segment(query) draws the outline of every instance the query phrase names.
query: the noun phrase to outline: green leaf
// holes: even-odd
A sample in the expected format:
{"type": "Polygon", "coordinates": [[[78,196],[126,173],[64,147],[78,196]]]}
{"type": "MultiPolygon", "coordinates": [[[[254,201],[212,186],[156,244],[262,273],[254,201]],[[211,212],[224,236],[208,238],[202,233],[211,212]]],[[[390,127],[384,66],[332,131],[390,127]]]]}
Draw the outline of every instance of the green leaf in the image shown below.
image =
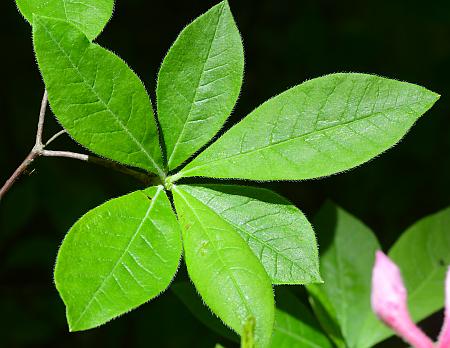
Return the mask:
{"type": "Polygon", "coordinates": [[[218,132],[231,112],[237,100],[240,90],[243,76],[244,60],[243,48],[239,32],[234,21],[227,2],[223,1],[198,18],[184,29],[179,36],[165,58],[159,74],[157,91],[158,109],[158,115],[167,149],[168,163],[169,169],[173,169],[180,165],[205,144],[218,132]]]}
{"type": "MultiPolygon", "coordinates": [[[[380,248],[371,231],[359,221],[338,207],[328,203],[322,208],[317,217],[316,229],[323,254],[321,258],[321,272],[325,285],[311,285],[307,287],[320,313],[318,317],[328,333],[339,341],[336,329],[332,327],[333,321],[337,322],[348,347],[353,348],[369,348],[394,334],[381,323],[370,310],[370,282],[375,250],[380,248]]],[[[450,207],[421,220],[408,229],[393,246],[389,255],[399,266],[408,291],[409,308],[414,321],[420,321],[444,306],[444,280],[447,267],[450,263],[450,235],[447,230],[450,223],[450,207]]]]}
{"type": "Polygon", "coordinates": [[[275,315],[275,322],[274,331],[270,346],[272,348],[333,348],[330,342],[320,329],[318,324],[308,308],[291,293],[285,289],[277,289],[276,295],[277,301],[277,307],[275,315]]]}
{"type": "Polygon", "coordinates": [[[112,53],[89,41],[83,33],[71,24],[60,20],[35,16],[33,30],[36,55],[49,95],[50,104],[57,118],[75,140],[94,152],[122,163],[157,172],[160,176],[164,176],[162,169],[162,159],[156,126],[149,98],[141,81],[124,62],[112,53]]]}
{"type": "Polygon", "coordinates": [[[211,330],[216,333],[234,342],[239,342],[237,335],[223,324],[217,317],[213,315],[209,309],[203,303],[192,285],[187,282],[181,281],[171,284],[171,289],[180,300],[199,321],[211,330]]]}
{"type": "Polygon", "coordinates": [[[433,105],[439,96],[421,87],[411,84],[370,75],[349,73],[330,75],[310,80],[283,93],[264,103],[191,162],[174,178],[200,176],[219,178],[236,178],[256,180],[296,180],[314,178],[329,175],[360,165],[389,148],[399,141],[419,117],[433,105]]]}
{"type": "Polygon", "coordinates": [[[114,4],[114,0],[16,0],[17,6],[24,17],[31,23],[33,22],[33,14],[60,19],[71,23],[76,26],[85,33],[88,38],[92,40],[99,35],[112,15],[114,4]]]}
{"type": "Polygon", "coordinates": [[[263,265],[273,284],[302,284],[320,282],[317,245],[312,227],[302,212],[285,199],[269,190],[251,187],[228,185],[196,185],[194,186],[183,186],[183,190],[207,206],[235,229],[248,244],[263,265]]]}
{"type": "Polygon", "coordinates": [[[447,268],[450,264],[450,207],[435,214],[425,217],[406,230],[390,250],[389,255],[400,267],[406,286],[409,291],[408,297],[409,301],[411,314],[416,321],[424,318],[443,307],[444,301],[444,285],[447,268]]]}
{"type": "Polygon", "coordinates": [[[275,325],[271,343],[269,347],[274,348],[319,348],[332,347],[331,343],[328,340],[323,334],[318,334],[314,331],[310,332],[306,331],[310,328],[304,326],[302,321],[286,312],[277,309],[275,317],[275,325]]]}
{"type": "MultiPolygon", "coordinates": [[[[449,231],[450,221],[450,207],[435,214],[425,217],[406,230],[390,250],[389,255],[400,268],[408,293],[408,305],[413,320],[417,322],[427,317],[443,307],[444,303],[444,287],[447,268],[450,263],[450,235],[449,231]]],[[[392,335],[391,331],[382,329],[373,322],[368,331],[366,348],[392,335]]]]}
{"type": "Polygon", "coordinates": [[[306,286],[317,301],[325,297],[328,303],[324,304],[324,308],[332,308],[333,312],[331,316],[335,316],[347,346],[353,348],[365,346],[364,341],[368,334],[367,327],[367,322],[375,321],[380,328],[382,328],[372,312],[370,303],[371,281],[371,272],[374,262],[375,251],[380,249],[380,245],[371,230],[347,212],[331,203],[326,203],[315,218],[315,226],[321,248],[320,266],[324,284],[306,286]]]}
{"type": "MultiPolygon", "coordinates": [[[[275,322],[273,335],[269,347],[276,348],[299,348],[303,347],[328,348],[332,347],[329,341],[321,331],[318,324],[307,307],[300,301],[289,291],[281,287],[276,288],[277,307],[275,311],[275,322]]],[[[216,333],[233,341],[237,341],[235,336],[231,336],[229,331],[225,327],[201,302],[192,286],[187,282],[178,282],[171,285],[171,289],[189,309],[196,318],[206,326],[216,333]]]]}
{"type": "Polygon", "coordinates": [[[341,348],[346,348],[346,345],[336,318],[336,314],[333,306],[327,296],[319,287],[314,287],[312,286],[307,288],[309,293],[309,302],[312,308],[315,315],[324,331],[326,332],[328,336],[333,342],[336,347],[341,348]]]}
{"type": "Polygon", "coordinates": [[[179,225],[168,199],[161,186],[135,192],[110,201],[92,210],[82,217],[71,229],[65,239],[59,252],[55,270],[55,280],[56,286],[66,306],[68,323],[71,331],[77,331],[96,327],[136,307],[157,296],[168,287],[178,267],[182,249],[179,225]]]}
{"type": "Polygon", "coordinates": [[[173,190],[176,209],[182,229],[186,263],[190,277],[206,304],[229,326],[241,335],[248,317],[254,317],[256,321],[255,336],[257,347],[266,347],[269,342],[272,333],[274,317],[274,299],[270,280],[259,261],[235,229],[212,210],[187,192],[185,186],[174,186],[173,190]]]}

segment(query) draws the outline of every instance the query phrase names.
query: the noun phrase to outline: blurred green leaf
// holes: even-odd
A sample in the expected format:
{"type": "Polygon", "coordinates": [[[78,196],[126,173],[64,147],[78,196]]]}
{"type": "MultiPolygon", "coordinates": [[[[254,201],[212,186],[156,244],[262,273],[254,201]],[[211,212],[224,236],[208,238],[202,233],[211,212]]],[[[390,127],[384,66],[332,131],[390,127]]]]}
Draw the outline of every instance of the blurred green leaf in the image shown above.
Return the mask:
{"type": "Polygon", "coordinates": [[[273,348],[332,348],[332,344],[320,329],[319,324],[312,314],[309,309],[290,292],[286,289],[277,288],[276,295],[277,303],[277,307],[275,315],[275,324],[270,347],[273,348]]]}
{"type": "Polygon", "coordinates": [[[339,348],[346,348],[345,341],[343,337],[337,320],[335,311],[333,306],[330,302],[326,295],[319,287],[308,287],[309,298],[309,302],[316,317],[320,323],[321,326],[327,334],[329,338],[333,341],[334,345],[339,348]]]}
{"type": "MultiPolygon", "coordinates": [[[[319,242],[321,255],[320,260],[321,274],[325,284],[319,285],[312,284],[307,287],[315,301],[326,300],[322,305],[325,310],[332,310],[329,318],[336,319],[345,342],[349,348],[366,347],[366,341],[370,333],[367,327],[367,323],[376,320],[375,316],[372,312],[370,303],[371,281],[371,272],[374,262],[375,251],[381,248],[373,232],[361,222],[338,206],[328,201],[321,209],[314,220],[319,242]]],[[[328,321],[323,323],[323,328],[329,328],[333,326],[328,321]]],[[[335,337],[337,332],[331,331],[330,336],[335,337]]],[[[323,320],[324,316],[319,316],[318,320],[323,320]]],[[[381,324],[377,322],[378,326],[382,328],[381,324]]]]}
{"type": "MultiPolygon", "coordinates": [[[[327,338],[320,329],[319,324],[305,305],[300,301],[289,291],[277,286],[276,291],[277,307],[275,311],[275,321],[274,330],[269,347],[274,348],[307,348],[311,347],[322,348],[331,348],[332,346],[327,338]]],[[[206,326],[216,333],[235,342],[238,342],[238,337],[230,332],[203,304],[196,293],[194,287],[187,282],[177,282],[170,287],[173,291],[190,310],[194,316],[206,326]]]]}
{"type": "MultiPolygon", "coordinates": [[[[399,267],[408,292],[408,305],[413,320],[417,322],[427,317],[440,309],[444,307],[444,288],[446,271],[450,263],[450,207],[420,220],[407,229],[395,243],[389,252],[389,256],[399,267]]],[[[367,330],[367,347],[379,342],[392,335],[392,331],[386,329],[372,322],[367,330]]]]}
{"type": "Polygon", "coordinates": [[[437,213],[428,216],[420,220],[405,231],[389,251],[389,255],[393,261],[397,263],[401,270],[406,286],[409,291],[408,296],[411,314],[415,320],[419,320],[442,308],[444,303],[444,290],[445,276],[447,269],[450,264],[450,207],[437,213]]]}
{"type": "MultiPolygon", "coordinates": [[[[392,331],[384,326],[373,314],[370,306],[371,278],[375,250],[381,249],[373,233],[357,219],[331,203],[326,203],[315,219],[320,246],[322,246],[321,271],[325,284],[307,286],[315,311],[322,325],[338,346],[342,347],[342,341],[339,336],[339,328],[348,347],[367,348],[393,335],[392,331]]],[[[444,306],[444,281],[447,267],[450,263],[450,235],[447,230],[450,223],[450,207],[421,220],[408,229],[393,246],[389,255],[399,266],[409,293],[409,307],[414,321],[422,320],[444,306]]]]}
{"type": "Polygon", "coordinates": [[[211,330],[220,335],[234,342],[239,342],[239,337],[222,323],[204,304],[195,289],[195,287],[187,282],[182,282],[178,281],[171,285],[171,289],[180,300],[198,320],[211,330]]]}

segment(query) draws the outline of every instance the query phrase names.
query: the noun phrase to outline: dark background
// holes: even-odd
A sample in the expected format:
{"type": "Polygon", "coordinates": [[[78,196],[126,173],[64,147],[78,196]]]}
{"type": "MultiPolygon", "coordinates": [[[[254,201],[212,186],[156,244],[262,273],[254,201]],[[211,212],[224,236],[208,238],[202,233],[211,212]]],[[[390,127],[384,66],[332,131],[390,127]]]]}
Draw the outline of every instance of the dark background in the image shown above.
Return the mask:
{"type": "MultiPolygon", "coordinates": [[[[374,230],[385,248],[389,247],[404,229],[415,221],[450,204],[450,84],[450,4],[448,0],[428,1],[404,0],[336,1],[314,0],[229,0],[243,38],[246,54],[246,76],[239,103],[228,125],[244,116],[263,101],[307,79],[333,72],[368,72],[420,84],[443,95],[435,107],[421,118],[401,143],[376,159],[354,170],[321,180],[266,185],[289,198],[311,218],[326,198],[330,198],[361,219],[374,230]]],[[[0,204],[0,347],[212,347],[220,338],[203,327],[170,291],[137,310],[98,329],[72,334],[67,332],[63,305],[53,285],[52,272],[57,249],[68,229],[83,213],[112,197],[116,197],[139,187],[132,178],[98,167],[73,160],[42,158],[33,164],[32,171],[18,182],[0,204]]],[[[4,181],[24,158],[34,143],[38,110],[43,91],[43,86],[33,56],[30,28],[17,12],[13,0],[0,1],[0,92],[0,181],[4,181]]],[[[143,80],[154,99],[156,75],[163,57],[181,29],[216,2],[203,0],[182,1],[117,0],[115,16],[97,41],[124,58],[143,80]]],[[[81,151],[70,139],[62,137],[51,148],[81,151]]],[[[45,132],[47,138],[59,129],[55,120],[48,116],[45,132]]],[[[427,325],[433,333],[437,332],[441,319],[438,314],[427,325]]],[[[392,341],[381,346],[402,346],[398,341],[392,341]]],[[[179,278],[186,276],[181,269],[179,278]]]]}

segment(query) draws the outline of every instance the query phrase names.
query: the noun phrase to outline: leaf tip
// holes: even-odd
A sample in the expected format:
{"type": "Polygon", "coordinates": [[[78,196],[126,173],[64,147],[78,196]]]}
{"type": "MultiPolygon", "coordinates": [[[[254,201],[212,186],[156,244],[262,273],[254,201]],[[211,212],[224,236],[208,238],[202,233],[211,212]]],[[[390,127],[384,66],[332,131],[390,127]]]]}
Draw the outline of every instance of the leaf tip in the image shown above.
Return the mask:
{"type": "Polygon", "coordinates": [[[82,329],[76,325],[76,322],[78,321],[74,321],[71,317],[67,311],[66,317],[67,319],[68,329],[70,333],[72,333],[80,331],[82,331],[82,329]]]}
{"type": "Polygon", "coordinates": [[[426,88],[422,88],[424,89],[424,99],[428,102],[427,105],[428,109],[430,108],[440,99],[441,95],[437,93],[426,88]]]}
{"type": "Polygon", "coordinates": [[[439,100],[441,96],[440,94],[432,91],[430,91],[434,96],[435,102],[439,100]]]}

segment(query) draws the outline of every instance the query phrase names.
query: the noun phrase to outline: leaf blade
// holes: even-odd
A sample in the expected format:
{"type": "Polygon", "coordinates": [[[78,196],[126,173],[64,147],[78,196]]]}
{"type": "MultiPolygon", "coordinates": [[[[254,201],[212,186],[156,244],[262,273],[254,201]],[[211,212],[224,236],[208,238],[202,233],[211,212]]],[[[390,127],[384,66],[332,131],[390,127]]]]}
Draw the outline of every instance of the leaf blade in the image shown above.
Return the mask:
{"type": "Polygon", "coordinates": [[[229,185],[191,185],[182,187],[185,191],[206,205],[222,218],[234,227],[259,259],[274,284],[301,284],[317,282],[322,282],[319,273],[317,245],[313,229],[302,212],[282,197],[269,190],[252,187],[229,185]]]}
{"type": "MultiPolygon", "coordinates": [[[[375,317],[370,307],[370,280],[373,264],[373,253],[377,243],[372,242],[372,248],[364,247],[364,253],[356,251],[363,243],[361,239],[363,233],[368,237],[371,232],[356,219],[338,207],[334,207],[337,211],[336,215],[347,220],[347,226],[344,230],[344,222],[330,222],[333,206],[328,202],[317,216],[317,229],[318,235],[325,230],[329,233],[336,229],[340,235],[344,233],[353,238],[348,244],[348,249],[353,254],[365,257],[363,263],[360,259],[356,268],[347,262],[344,270],[354,278],[364,279],[364,287],[360,286],[358,291],[342,291],[343,287],[329,276],[337,263],[329,257],[324,260],[328,265],[328,269],[322,266],[322,274],[325,282],[332,283],[325,291],[326,285],[313,285],[307,286],[308,291],[319,303],[325,298],[326,305],[324,309],[339,324],[346,343],[349,347],[366,348],[371,347],[394,334],[375,317]],[[336,300],[336,296],[331,293],[333,287],[341,293],[347,294],[347,301],[336,300]],[[358,313],[342,315],[345,302],[351,303],[350,310],[358,310],[358,313]],[[356,239],[355,232],[359,235],[356,239]],[[344,303],[340,307],[338,303],[344,303]],[[354,270],[359,267],[359,271],[354,270]]],[[[408,299],[411,316],[415,322],[420,321],[444,306],[444,282],[446,270],[446,265],[450,264],[450,240],[447,227],[450,220],[450,207],[420,220],[405,231],[390,250],[389,255],[399,266],[408,291],[410,295],[408,299]],[[429,247],[423,249],[424,244],[429,247]]],[[[327,242],[321,241],[322,245],[327,242]]]]}
{"type": "Polygon", "coordinates": [[[224,323],[209,310],[202,301],[195,289],[193,285],[186,281],[172,283],[171,289],[177,297],[189,310],[195,318],[209,329],[219,335],[237,343],[239,342],[239,337],[232,331],[224,325],[224,323]]]}
{"type": "Polygon", "coordinates": [[[77,222],[68,233],[60,249],[55,269],[55,284],[66,306],[68,323],[71,331],[85,330],[102,324],[134,308],[155,297],[167,288],[177,269],[181,255],[181,236],[178,223],[162,187],[158,187],[132,193],[112,200],[90,211],[77,222]]]}
{"type": "MultiPolygon", "coordinates": [[[[450,222],[450,207],[427,216],[418,221],[408,228],[395,243],[389,251],[389,256],[399,267],[408,292],[408,305],[413,321],[417,322],[424,319],[444,306],[444,292],[445,276],[450,260],[450,236],[448,229],[450,222]]],[[[367,331],[367,336],[365,342],[365,347],[369,347],[392,335],[392,331],[379,328],[377,324],[370,322],[367,331]]]]}
{"type": "Polygon", "coordinates": [[[274,313],[274,300],[270,280],[261,264],[235,230],[206,206],[183,190],[183,186],[175,186],[173,190],[176,209],[182,229],[186,263],[190,277],[206,304],[228,325],[237,332],[242,334],[243,327],[249,317],[254,317],[256,321],[255,338],[258,347],[267,347],[273,329],[274,313]],[[211,265],[218,265],[214,269],[211,265]]]}
{"type": "Polygon", "coordinates": [[[428,216],[420,220],[407,229],[391,248],[389,254],[393,261],[397,263],[401,270],[407,289],[411,289],[409,296],[409,301],[411,305],[411,315],[415,320],[419,320],[436,311],[443,307],[444,299],[443,285],[445,282],[445,276],[447,267],[450,263],[450,235],[448,231],[448,226],[450,226],[450,207],[428,216]],[[427,275],[427,277],[422,277],[418,274],[427,275]],[[431,292],[434,296],[428,296],[431,292]]]}
{"type": "Polygon", "coordinates": [[[302,180],[330,175],[359,165],[379,154],[398,142],[419,117],[431,107],[438,98],[437,94],[418,86],[370,75],[350,73],[352,74],[333,74],[307,81],[275,97],[263,104],[225,134],[184,168],[175,178],[197,176],[220,178],[235,178],[255,180],[302,180]]]}
{"type": "Polygon", "coordinates": [[[275,324],[270,347],[273,348],[332,348],[331,343],[319,328],[319,324],[315,319],[309,309],[289,291],[283,288],[278,288],[276,293],[277,303],[277,307],[275,317],[275,324]]]}
{"type": "Polygon", "coordinates": [[[69,23],[57,19],[35,16],[33,29],[34,45],[39,66],[48,91],[50,104],[57,118],[72,137],[82,145],[99,154],[122,163],[155,172],[163,176],[161,151],[155,122],[149,98],[141,81],[122,60],[110,52],[95,44],[90,43],[84,34],[69,23]]]}
{"type": "Polygon", "coordinates": [[[191,23],[183,30],[169,51],[162,64],[158,78],[157,95],[158,115],[167,148],[168,164],[170,170],[176,168],[210,140],[219,130],[231,112],[237,100],[242,83],[244,62],[243,48],[240,36],[227,2],[221,2],[191,23]],[[195,43],[195,49],[191,46],[195,43]]]}
{"type": "Polygon", "coordinates": [[[112,15],[114,4],[114,0],[16,0],[16,3],[22,15],[26,18],[28,22],[32,23],[33,19],[33,14],[49,17],[56,18],[67,21],[78,27],[91,40],[95,39],[100,33],[108,22],[112,15]]]}
{"type": "Polygon", "coordinates": [[[321,273],[325,284],[307,286],[308,290],[317,302],[323,297],[328,300],[324,309],[332,307],[333,311],[330,316],[336,319],[346,344],[350,348],[360,347],[361,341],[366,334],[366,321],[371,320],[380,329],[385,329],[376,319],[371,309],[370,303],[371,281],[371,270],[374,263],[375,252],[380,246],[375,236],[368,227],[338,206],[328,202],[321,209],[314,220],[317,233],[321,247],[321,273]]]}

